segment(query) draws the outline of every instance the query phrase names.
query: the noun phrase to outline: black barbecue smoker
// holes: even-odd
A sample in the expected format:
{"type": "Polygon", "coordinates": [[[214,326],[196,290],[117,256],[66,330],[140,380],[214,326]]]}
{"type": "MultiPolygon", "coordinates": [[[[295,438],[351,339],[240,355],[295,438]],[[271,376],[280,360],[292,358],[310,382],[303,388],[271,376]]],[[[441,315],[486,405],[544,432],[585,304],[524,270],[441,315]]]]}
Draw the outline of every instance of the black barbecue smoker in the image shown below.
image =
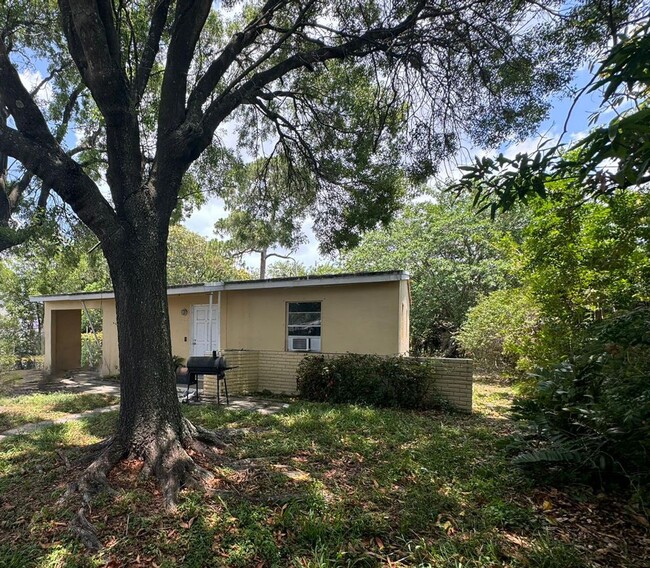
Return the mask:
{"type": "Polygon", "coordinates": [[[187,384],[187,389],[184,397],[183,402],[189,402],[190,398],[190,388],[193,384],[196,388],[194,398],[198,403],[199,397],[198,377],[201,375],[213,375],[217,377],[217,404],[220,404],[220,384],[223,383],[226,399],[226,405],[229,405],[229,398],[226,377],[226,371],[235,368],[228,366],[225,357],[221,356],[217,356],[217,352],[213,351],[211,356],[195,356],[188,359],[186,366],[177,373],[177,382],[183,384],[187,384]]]}

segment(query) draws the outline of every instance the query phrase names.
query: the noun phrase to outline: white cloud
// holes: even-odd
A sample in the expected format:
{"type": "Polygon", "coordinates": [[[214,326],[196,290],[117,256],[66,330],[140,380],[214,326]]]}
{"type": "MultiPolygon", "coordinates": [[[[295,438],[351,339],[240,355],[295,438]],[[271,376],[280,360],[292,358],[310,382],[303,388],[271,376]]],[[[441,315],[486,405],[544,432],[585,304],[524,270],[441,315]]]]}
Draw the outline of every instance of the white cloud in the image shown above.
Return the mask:
{"type": "MultiPolygon", "coordinates": [[[[23,69],[19,74],[21,81],[27,90],[31,92],[43,82],[44,77],[39,70],[23,69]]],[[[49,104],[53,98],[53,92],[49,82],[41,86],[36,95],[36,102],[40,104],[49,104]]]]}
{"type": "Polygon", "coordinates": [[[223,201],[219,198],[213,197],[206,204],[196,211],[191,214],[183,223],[185,227],[203,236],[211,239],[215,237],[214,232],[214,223],[219,219],[226,217],[227,215],[223,201]]]}

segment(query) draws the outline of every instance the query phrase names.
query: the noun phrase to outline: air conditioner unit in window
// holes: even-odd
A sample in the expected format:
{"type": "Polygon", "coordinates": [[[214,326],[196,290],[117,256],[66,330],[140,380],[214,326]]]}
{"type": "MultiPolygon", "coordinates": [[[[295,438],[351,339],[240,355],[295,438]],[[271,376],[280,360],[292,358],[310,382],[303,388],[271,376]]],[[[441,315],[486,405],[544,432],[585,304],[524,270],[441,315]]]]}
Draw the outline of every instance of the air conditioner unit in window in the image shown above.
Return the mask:
{"type": "Polygon", "coordinates": [[[289,337],[289,351],[320,351],[320,337],[293,336],[295,337],[289,337]]]}
{"type": "Polygon", "coordinates": [[[289,337],[289,351],[309,351],[310,337],[289,337]]]}

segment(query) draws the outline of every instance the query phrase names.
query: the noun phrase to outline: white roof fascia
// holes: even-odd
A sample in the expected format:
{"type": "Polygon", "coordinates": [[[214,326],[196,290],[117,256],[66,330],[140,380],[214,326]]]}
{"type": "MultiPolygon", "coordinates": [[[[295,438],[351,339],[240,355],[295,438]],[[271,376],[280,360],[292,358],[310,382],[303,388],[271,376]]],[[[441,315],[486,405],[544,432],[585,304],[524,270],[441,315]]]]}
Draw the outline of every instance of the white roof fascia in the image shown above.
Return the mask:
{"type": "MultiPolygon", "coordinates": [[[[202,293],[209,293],[217,291],[232,290],[287,288],[357,284],[409,280],[410,276],[406,271],[384,274],[351,275],[338,277],[308,277],[294,280],[286,279],[255,281],[223,282],[213,282],[200,285],[175,287],[166,289],[168,296],[202,293]]],[[[36,296],[29,296],[30,302],[71,301],[86,301],[112,299],[116,298],[114,292],[83,293],[36,296]]]]}
{"type": "Polygon", "coordinates": [[[66,294],[35,296],[29,296],[29,300],[32,302],[37,302],[41,303],[49,301],[86,301],[97,300],[112,299],[115,297],[113,292],[102,292],[94,293],[90,292],[88,293],[66,294]]]}
{"type": "Polygon", "coordinates": [[[409,280],[409,275],[406,271],[397,273],[387,274],[352,275],[339,277],[328,277],[322,278],[317,276],[304,278],[297,280],[277,280],[228,282],[224,283],[224,290],[267,289],[274,288],[289,288],[315,286],[321,286],[342,285],[409,280]]]}
{"type": "MultiPolygon", "coordinates": [[[[35,302],[62,301],[86,301],[110,299],[116,298],[114,292],[102,292],[94,293],[91,292],[87,293],[80,293],[53,295],[37,296],[29,296],[30,301],[35,302]]],[[[194,286],[189,286],[170,288],[167,289],[168,296],[210,292],[223,288],[217,288],[205,285],[196,285],[194,286]]]]}
{"type": "Polygon", "coordinates": [[[177,287],[167,289],[167,296],[182,295],[200,293],[209,293],[215,291],[222,290],[223,286],[219,287],[218,285],[208,284],[204,284],[206,285],[201,285],[177,287]]]}

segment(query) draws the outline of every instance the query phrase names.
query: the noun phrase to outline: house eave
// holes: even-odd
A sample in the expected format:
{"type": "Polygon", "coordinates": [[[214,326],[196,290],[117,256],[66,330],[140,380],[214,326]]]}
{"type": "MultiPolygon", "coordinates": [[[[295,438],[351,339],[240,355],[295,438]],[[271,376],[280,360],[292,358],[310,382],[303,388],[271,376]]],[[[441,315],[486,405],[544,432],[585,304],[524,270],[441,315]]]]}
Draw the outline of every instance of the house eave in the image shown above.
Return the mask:
{"type": "MultiPolygon", "coordinates": [[[[388,271],[385,272],[311,276],[258,280],[219,282],[170,287],[166,290],[168,296],[208,293],[223,291],[234,291],[264,289],[291,288],[322,286],[334,286],[397,281],[411,279],[406,271],[388,271]]],[[[30,301],[42,303],[47,302],[76,301],[88,301],[114,299],[116,295],[111,290],[101,292],[88,292],[35,296],[29,296],[30,301]]]]}

